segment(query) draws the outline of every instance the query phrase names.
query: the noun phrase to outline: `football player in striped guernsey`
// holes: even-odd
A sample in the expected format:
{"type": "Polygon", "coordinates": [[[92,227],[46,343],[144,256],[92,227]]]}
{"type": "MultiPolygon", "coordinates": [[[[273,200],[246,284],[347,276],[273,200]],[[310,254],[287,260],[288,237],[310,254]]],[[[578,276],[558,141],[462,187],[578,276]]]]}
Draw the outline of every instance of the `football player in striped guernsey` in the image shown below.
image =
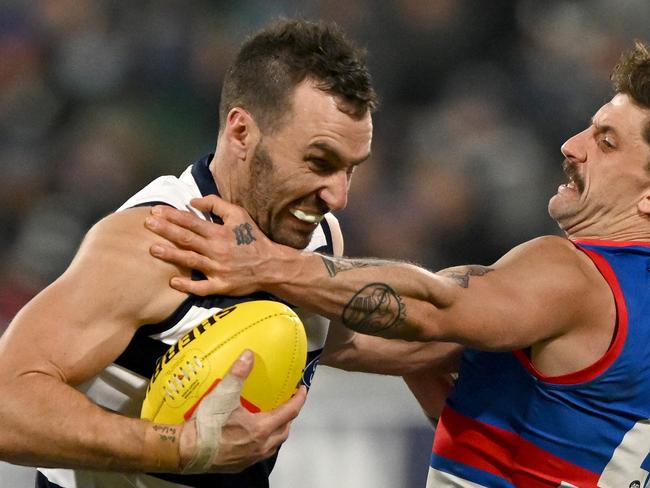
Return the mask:
{"type": "Polygon", "coordinates": [[[561,148],[567,180],[551,198],[547,209],[566,236],[543,236],[517,246],[490,266],[458,266],[435,273],[406,263],[363,259],[345,259],[305,252],[272,243],[253,227],[251,245],[237,246],[229,231],[251,221],[243,210],[213,196],[195,204],[224,218],[224,226],[199,224],[187,214],[159,209],[156,231],[180,243],[182,250],[164,245],[152,247],[152,254],[171,262],[194,264],[208,279],[196,283],[180,276],[171,283],[179,290],[200,293],[219,291],[236,294],[264,290],[342,322],[354,332],[401,340],[458,342],[466,347],[458,367],[458,379],[446,403],[435,434],[428,487],[547,488],[570,487],[647,487],[650,482],[650,267],[650,53],[646,45],[638,41],[613,70],[614,97],[597,110],[587,127],[567,140],[561,148]]]}
{"type": "MultiPolygon", "coordinates": [[[[278,446],[287,438],[290,421],[298,414],[305,399],[305,386],[294,397],[274,411],[252,414],[229,401],[252,366],[250,353],[245,353],[234,365],[227,392],[219,385],[214,391],[209,410],[179,425],[162,425],[139,419],[140,407],[157,358],[198,323],[222,309],[249,299],[278,299],[262,292],[236,297],[221,293],[198,296],[169,288],[169,280],[176,275],[200,277],[198,272],[154,259],[148,250],[159,238],[144,226],[153,204],[190,211],[208,223],[219,218],[191,205],[192,198],[214,195],[243,206],[255,218],[232,230],[237,243],[245,248],[256,241],[260,227],[267,237],[292,248],[336,255],[342,252],[341,232],[331,211],[345,207],[353,169],[369,157],[376,96],[361,52],[335,25],[284,19],[256,33],[243,44],[224,81],[220,109],[220,126],[215,153],[190,164],[180,176],[163,176],[153,181],[89,231],[69,269],[21,310],[0,340],[0,460],[39,467],[37,486],[55,488],[109,487],[113,488],[228,487],[266,488],[278,446]]],[[[308,334],[308,354],[302,382],[308,387],[328,334],[328,319],[297,308],[308,334]]],[[[406,343],[410,355],[387,353],[381,347],[365,348],[375,356],[365,362],[357,355],[347,365],[361,369],[371,366],[400,373],[402,367],[413,368],[418,351],[406,343]]],[[[344,343],[351,335],[331,333],[327,341],[344,343]]],[[[367,336],[377,344],[394,344],[367,336]]]]}

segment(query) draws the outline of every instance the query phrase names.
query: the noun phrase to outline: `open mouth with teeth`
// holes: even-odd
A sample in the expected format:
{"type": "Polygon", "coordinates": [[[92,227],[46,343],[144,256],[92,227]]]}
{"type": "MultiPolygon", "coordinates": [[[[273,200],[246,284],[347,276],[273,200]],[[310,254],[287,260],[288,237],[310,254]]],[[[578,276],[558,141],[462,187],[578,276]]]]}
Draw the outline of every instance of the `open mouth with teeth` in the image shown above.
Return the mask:
{"type": "Polygon", "coordinates": [[[584,190],[584,182],[578,172],[576,165],[567,160],[563,161],[563,169],[565,173],[569,179],[568,183],[561,185],[562,187],[582,193],[584,190]]]}
{"type": "Polygon", "coordinates": [[[570,182],[564,185],[565,187],[570,189],[577,190],[577,186],[575,182],[572,179],[570,182]]]}
{"type": "Polygon", "coordinates": [[[309,213],[298,209],[292,208],[294,209],[290,209],[290,213],[295,217],[300,220],[306,223],[313,224],[318,224],[323,219],[324,215],[320,213],[309,213]]]}

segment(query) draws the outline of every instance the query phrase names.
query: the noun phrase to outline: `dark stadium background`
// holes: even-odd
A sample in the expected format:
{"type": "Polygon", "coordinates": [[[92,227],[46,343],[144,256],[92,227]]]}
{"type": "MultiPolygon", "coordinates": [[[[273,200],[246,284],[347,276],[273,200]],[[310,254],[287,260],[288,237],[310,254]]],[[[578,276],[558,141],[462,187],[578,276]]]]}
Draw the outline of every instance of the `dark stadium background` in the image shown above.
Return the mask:
{"type": "MultiPolygon", "coordinates": [[[[338,213],[346,239],[346,254],[409,259],[433,269],[464,263],[490,264],[510,247],[535,235],[558,232],[546,213],[546,202],[561,180],[559,147],[566,138],[586,125],[593,112],[610,97],[609,70],[635,37],[649,37],[650,3],[646,0],[541,1],[471,0],[260,0],[218,1],[0,0],[0,333],[24,302],[63,271],[89,225],[121,204],[129,195],[159,173],[178,174],[189,162],[213,150],[216,133],[218,96],[223,72],[244,36],[276,17],[293,16],[338,21],[351,37],[367,47],[369,61],[382,104],[375,118],[373,157],[355,174],[348,209],[338,213]]],[[[424,487],[431,433],[421,413],[399,380],[346,374],[320,368],[310,401],[281,457],[274,479],[277,487],[424,487]]],[[[0,473],[0,486],[18,486],[9,475],[0,473]]]]}

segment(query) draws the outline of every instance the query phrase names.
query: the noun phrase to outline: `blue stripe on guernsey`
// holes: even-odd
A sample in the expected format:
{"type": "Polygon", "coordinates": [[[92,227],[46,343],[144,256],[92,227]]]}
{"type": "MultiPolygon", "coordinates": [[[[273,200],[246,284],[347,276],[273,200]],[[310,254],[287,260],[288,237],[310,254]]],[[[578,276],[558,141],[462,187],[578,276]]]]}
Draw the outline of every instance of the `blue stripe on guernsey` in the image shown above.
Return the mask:
{"type": "MultiPolygon", "coordinates": [[[[617,402],[612,402],[608,384],[603,385],[597,382],[587,385],[557,385],[541,382],[527,372],[512,353],[490,353],[472,350],[464,355],[459,376],[463,380],[458,382],[449,400],[449,405],[461,414],[514,433],[561,458],[571,459],[573,463],[593,472],[601,472],[604,459],[598,454],[603,442],[616,445],[620,442],[620,433],[629,430],[635,422],[613,415],[629,399],[625,397],[617,402]],[[585,398],[576,398],[576,391],[585,391],[590,395],[585,398]],[[493,395],[495,383],[500,385],[499,395],[493,395]],[[558,441],[566,435],[571,441],[558,441]]],[[[618,381],[623,388],[632,382],[622,376],[618,381]]]]}
{"type": "MultiPolygon", "coordinates": [[[[537,371],[523,351],[512,353],[497,353],[466,350],[462,360],[459,377],[440,422],[455,427],[447,430],[447,439],[435,452],[445,456],[444,461],[433,459],[435,467],[446,470],[458,477],[477,482],[476,473],[468,473],[466,464],[471,457],[475,466],[487,467],[480,460],[489,459],[490,443],[472,443],[483,430],[498,429],[504,442],[498,446],[504,452],[497,470],[487,469],[493,474],[498,473],[507,479],[538,479],[555,487],[554,479],[579,479],[557,475],[557,464],[573,466],[571,475],[589,479],[588,472],[600,481],[573,484],[606,488],[644,486],[650,476],[650,404],[647,393],[650,388],[650,244],[597,241],[575,241],[575,245],[591,259],[611,289],[616,309],[616,321],[609,349],[598,361],[582,370],[562,376],[548,377],[537,371]],[[535,452],[546,453],[553,463],[536,461],[535,452]]],[[[500,486],[488,481],[487,486],[500,486]]]]}
{"type": "Polygon", "coordinates": [[[320,356],[323,350],[323,348],[308,352],[307,357],[306,365],[303,371],[301,382],[308,389],[310,388],[320,356]]]}
{"type": "Polygon", "coordinates": [[[642,463],[641,462],[641,467],[645,470],[649,472],[650,472],[650,452],[644,459],[642,463]]]}
{"type": "Polygon", "coordinates": [[[203,196],[213,195],[219,195],[219,193],[213,176],[209,168],[209,165],[214,154],[210,154],[193,164],[192,169],[192,175],[197,186],[203,196]]]}
{"type": "MultiPolygon", "coordinates": [[[[473,483],[486,487],[493,488],[518,488],[506,480],[502,478],[464,464],[458,463],[432,453],[430,465],[432,469],[441,471],[445,473],[453,474],[473,483]]],[[[457,486],[455,485],[439,485],[441,488],[445,486],[457,486]]]]}

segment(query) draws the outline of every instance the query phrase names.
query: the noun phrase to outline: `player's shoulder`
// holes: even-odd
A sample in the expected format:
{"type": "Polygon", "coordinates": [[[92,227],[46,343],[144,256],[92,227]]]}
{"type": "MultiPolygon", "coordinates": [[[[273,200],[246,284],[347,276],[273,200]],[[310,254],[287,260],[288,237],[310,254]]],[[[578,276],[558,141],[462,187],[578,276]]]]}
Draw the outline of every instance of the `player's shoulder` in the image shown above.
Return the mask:
{"type": "Polygon", "coordinates": [[[552,235],[545,235],[530,240],[516,246],[508,253],[503,257],[507,259],[522,260],[528,261],[532,264],[537,263],[544,265],[552,263],[563,264],[577,263],[577,259],[580,253],[569,239],[563,237],[552,235]]]}
{"type": "Polygon", "coordinates": [[[150,213],[150,207],[137,207],[127,209],[123,211],[111,213],[101,219],[93,225],[87,233],[85,241],[94,244],[111,243],[133,243],[144,244],[143,240],[148,241],[154,239],[154,234],[147,230],[144,224],[146,219],[150,213]]]}
{"type": "Polygon", "coordinates": [[[86,235],[79,251],[81,253],[87,250],[97,259],[114,261],[116,265],[124,266],[137,272],[137,268],[142,268],[139,272],[143,273],[163,268],[167,274],[177,267],[153,258],[149,253],[150,246],[163,239],[146,228],[145,221],[150,215],[151,206],[130,208],[122,211],[109,214],[93,225],[86,235]]]}
{"type": "Polygon", "coordinates": [[[151,210],[147,207],[139,207],[111,214],[98,221],[88,232],[65,275],[65,280],[79,285],[94,280],[101,284],[106,290],[119,291],[124,297],[123,301],[125,306],[131,305],[130,310],[135,310],[139,316],[151,321],[162,320],[184,299],[185,295],[169,288],[168,283],[172,275],[188,275],[189,271],[153,258],[149,252],[150,246],[159,238],[145,227],[144,222],[151,210]]]}
{"type": "Polygon", "coordinates": [[[564,288],[573,289],[579,289],[592,286],[594,280],[599,280],[600,276],[590,259],[567,238],[551,235],[547,235],[530,240],[515,247],[495,264],[499,267],[521,270],[529,276],[534,276],[536,283],[541,284],[548,280],[557,291],[564,288]]]}

